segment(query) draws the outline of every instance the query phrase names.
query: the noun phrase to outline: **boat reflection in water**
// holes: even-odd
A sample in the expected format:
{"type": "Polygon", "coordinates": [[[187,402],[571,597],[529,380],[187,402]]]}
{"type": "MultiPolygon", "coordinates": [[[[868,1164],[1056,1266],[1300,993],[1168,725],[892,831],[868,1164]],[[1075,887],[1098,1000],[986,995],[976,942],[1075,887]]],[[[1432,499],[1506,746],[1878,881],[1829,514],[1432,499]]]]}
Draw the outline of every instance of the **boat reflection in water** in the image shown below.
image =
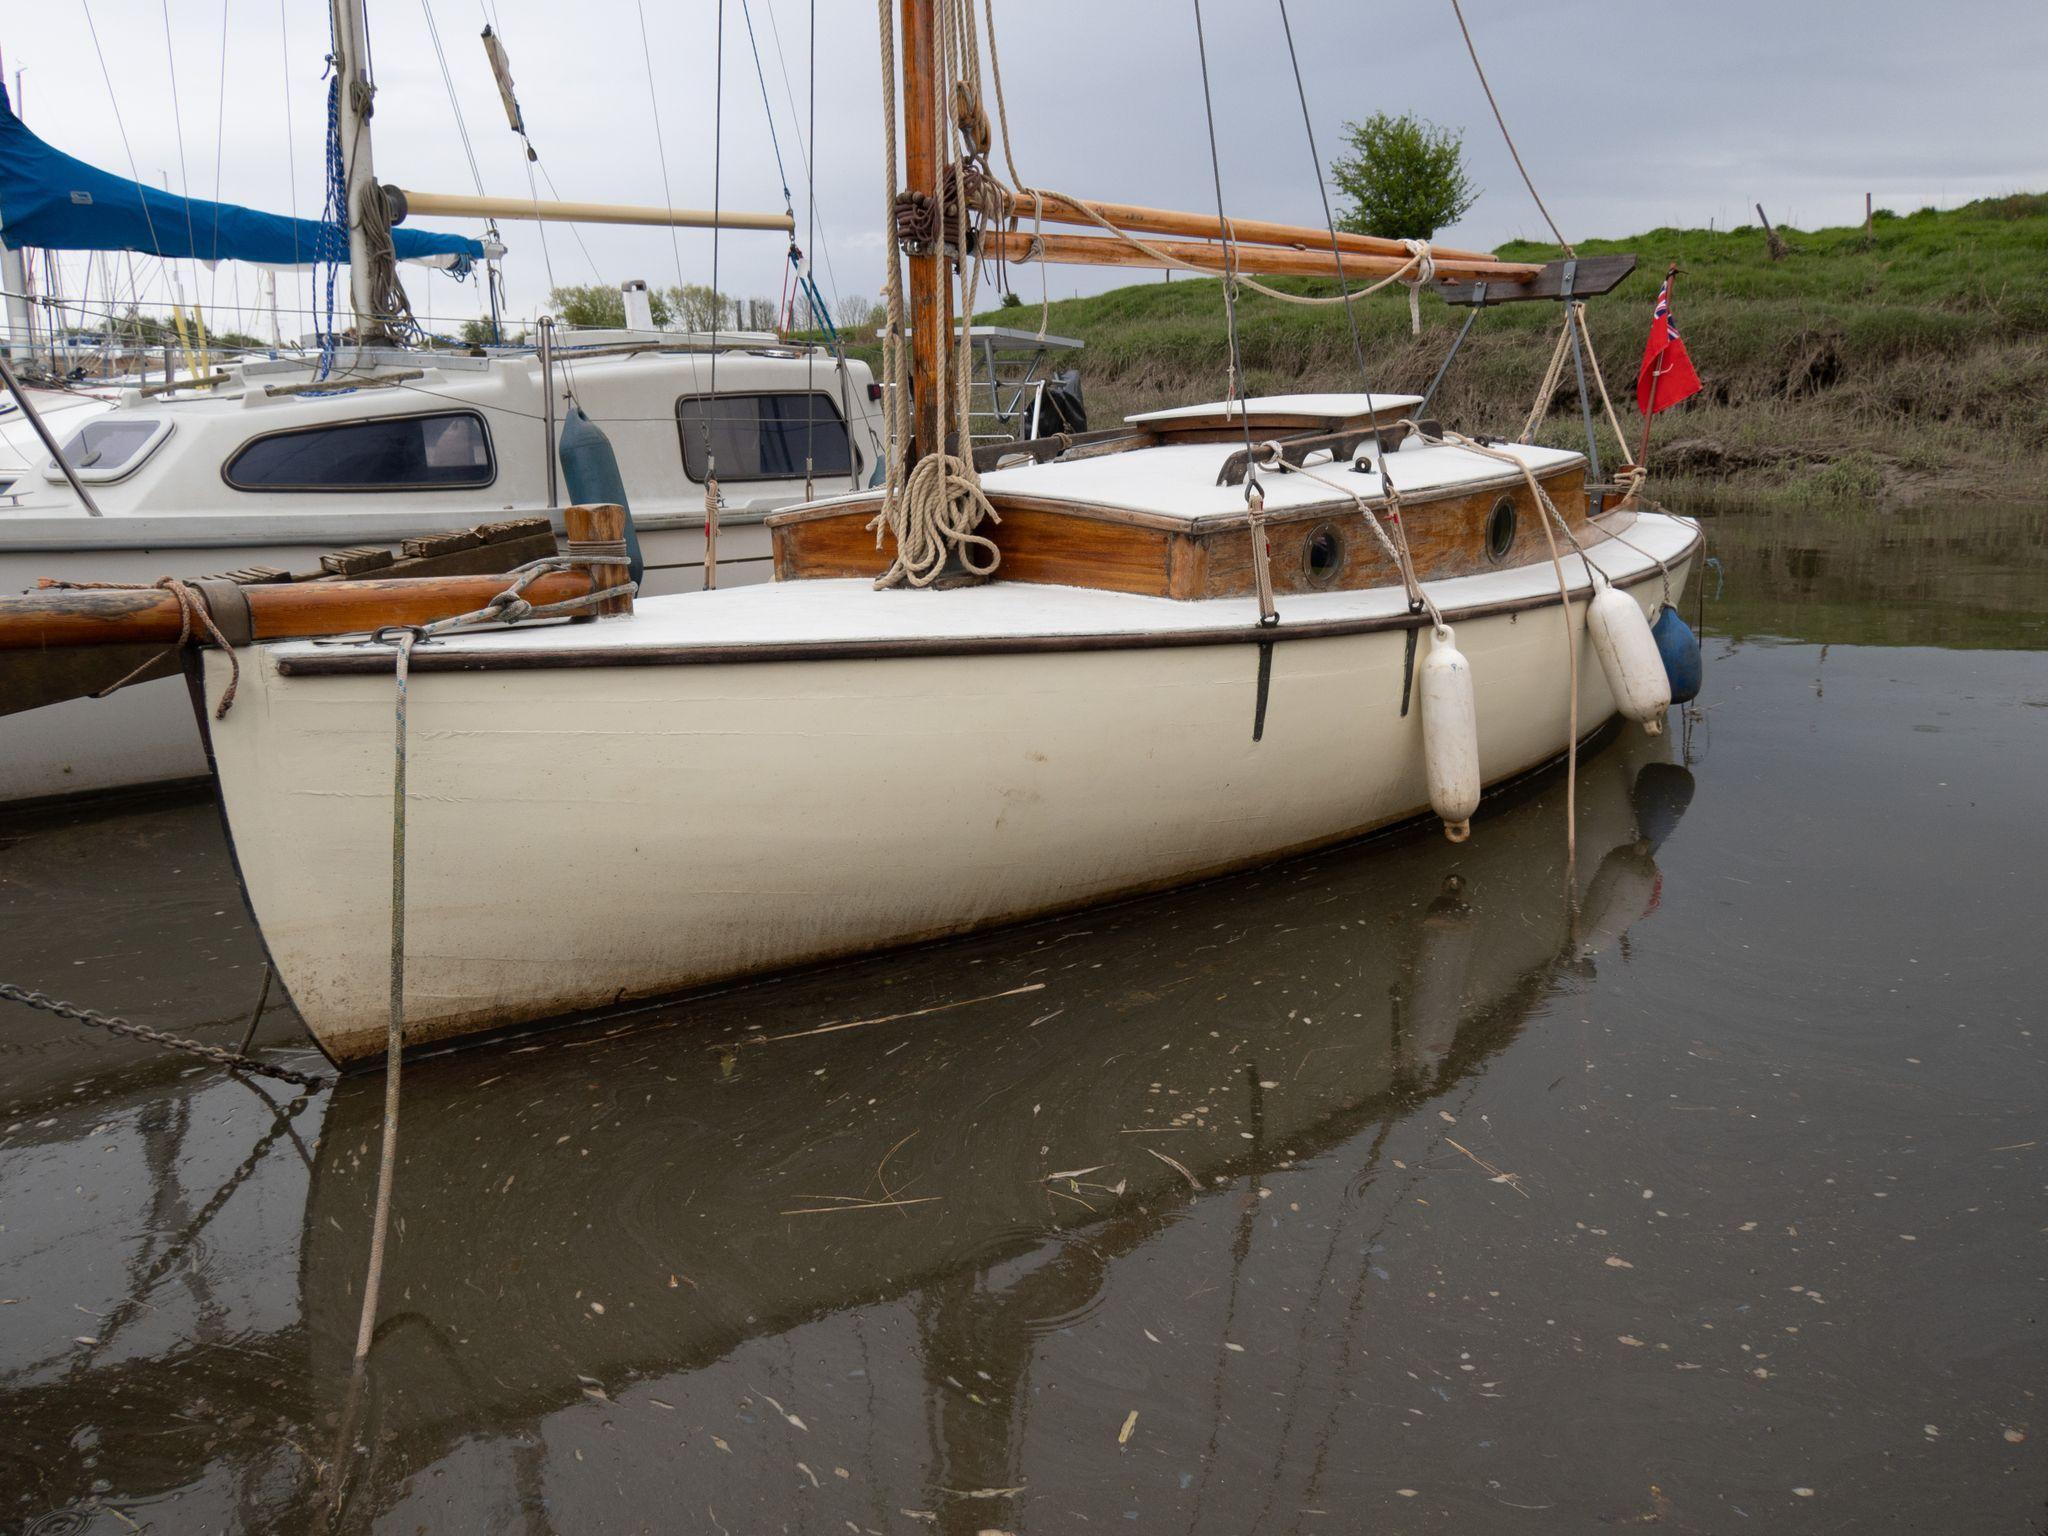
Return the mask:
{"type": "MultiPolygon", "coordinates": [[[[1355,1350],[1389,1128],[1449,1102],[1658,904],[1657,850],[1693,791],[1665,744],[1632,733],[1583,765],[1576,900],[1566,901],[1562,782],[1554,774],[1519,790],[1460,847],[1415,835],[1097,911],[408,1067],[397,1215],[345,1525],[597,1529],[901,1529],[908,1509],[942,1530],[1056,1529],[1067,1514],[1135,1506],[1191,1527],[1206,1502],[1219,1529],[1257,1522],[1224,1473],[1246,1455],[1281,1511],[1336,1497],[1355,1470],[1329,1464],[1328,1430],[1355,1350]],[[1130,1459],[1117,1435],[1124,1402],[1145,1402],[1146,1441],[1173,1452],[1130,1459]],[[1244,1355],[1234,1339],[1284,1313],[1295,1342],[1244,1355]],[[1139,1333],[1204,1362],[1185,1391],[1139,1333]],[[1326,1213],[1321,1223],[1268,1221],[1276,1200],[1326,1213]],[[1090,1326],[1107,1312],[1150,1320],[1125,1330],[1090,1326]],[[1236,1442],[1238,1420],[1273,1413],[1251,1440],[1236,1442]]],[[[343,1408],[370,1226],[382,1083],[350,1079],[334,1092],[306,1188],[295,1322],[208,1360],[189,1346],[6,1391],[8,1416],[51,1453],[38,1469],[48,1495],[84,1497],[94,1476],[130,1498],[191,1488],[190,1512],[261,1526],[317,1508],[314,1474],[343,1408]],[[110,1386],[153,1401],[207,1397],[215,1431],[114,1432],[110,1386]]]]}

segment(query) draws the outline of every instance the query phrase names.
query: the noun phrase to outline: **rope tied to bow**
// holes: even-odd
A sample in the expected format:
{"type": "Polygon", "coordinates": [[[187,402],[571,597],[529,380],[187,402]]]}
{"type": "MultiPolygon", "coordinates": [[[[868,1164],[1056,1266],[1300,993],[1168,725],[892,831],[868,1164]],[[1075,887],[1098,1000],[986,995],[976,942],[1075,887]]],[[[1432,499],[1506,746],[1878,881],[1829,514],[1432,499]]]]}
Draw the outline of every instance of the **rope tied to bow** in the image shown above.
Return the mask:
{"type": "Polygon", "coordinates": [[[169,592],[179,605],[180,631],[176,640],[117,680],[88,695],[94,699],[105,698],[136,681],[166,659],[174,657],[194,641],[195,633],[202,632],[228,655],[231,671],[230,682],[214,712],[215,720],[224,719],[234,701],[240,678],[237,652],[218,627],[205,601],[184,578],[165,576],[144,587],[131,583],[107,582],[53,581],[46,585],[69,590],[163,590],[169,592]]]}

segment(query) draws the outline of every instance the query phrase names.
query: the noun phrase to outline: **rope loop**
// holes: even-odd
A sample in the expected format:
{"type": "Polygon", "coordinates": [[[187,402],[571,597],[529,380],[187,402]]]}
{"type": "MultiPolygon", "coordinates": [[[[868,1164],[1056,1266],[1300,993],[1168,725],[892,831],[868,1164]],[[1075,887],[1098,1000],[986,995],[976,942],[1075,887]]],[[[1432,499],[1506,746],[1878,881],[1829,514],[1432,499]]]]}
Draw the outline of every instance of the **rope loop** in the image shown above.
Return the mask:
{"type": "Polygon", "coordinates": [[[1423,286],[1433,281],[1435,276],[1435,265],[1431,246],[1427,239],[1404,239],[1400,242],[1409,253],[1410,263],[1404,274],[1396,274],[1399,280],[1408,287],[1412,334],[1419,336],[1421,332],[1421,321],[1419,296],[1423,286]]]}

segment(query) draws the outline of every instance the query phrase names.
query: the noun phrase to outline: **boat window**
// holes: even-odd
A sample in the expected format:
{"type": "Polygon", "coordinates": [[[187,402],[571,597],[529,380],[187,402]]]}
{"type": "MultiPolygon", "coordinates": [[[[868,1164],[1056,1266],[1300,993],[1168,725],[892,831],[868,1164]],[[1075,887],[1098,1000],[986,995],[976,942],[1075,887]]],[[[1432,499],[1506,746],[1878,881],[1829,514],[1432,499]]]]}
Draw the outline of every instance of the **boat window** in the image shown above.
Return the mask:
{"type": "Polygon", "coordinates": [[[1485,527],[1486,550],[1489,560],[1497,564],[1505,559],[1512,547],[1517,529],[1517,514],[1513,502],[1503,497],[1492,509],[1485,527]]]}
{"type": "Polygon", "coordinates": [[[1343,564],[1344,536],[1334,524],[1325,523],[1316,527],[1304,542],[1304,571],[1311,584],[1320,587],[1328,586],[1337,576],[1343,564]]]}
{"type": "Polygon", "coordinates": [[[720,482],[803,479],[808,456],[815,478],[852,473],[851,442],[835,402],[824,393],[789,392],[682,397],[676,407],[686,473],[691,480],[704,482],[714,461],[720,482]]]}
{"type": "MultiPolygon", "coordinates": [[[[173,424],[167,419],[140,419],[122,416],[103,416],[87,422],[61,446],[65,459],[83,482],[104,482],[120,479],[140,466],[169,433],[173,424]]],[[[54,459],[45,462],[44,476],[52,482],[62,481],[65,476],[54,459]]]]}
{"type": "Polygon", "coordinates": [[[489,436],[481,415],[466,411],[380,418],[278,432],[251,440],[228,462],[223,474],[229,485],[242,490],[323,491],[477,487],[492,484],[496,473],[489,436]]]}

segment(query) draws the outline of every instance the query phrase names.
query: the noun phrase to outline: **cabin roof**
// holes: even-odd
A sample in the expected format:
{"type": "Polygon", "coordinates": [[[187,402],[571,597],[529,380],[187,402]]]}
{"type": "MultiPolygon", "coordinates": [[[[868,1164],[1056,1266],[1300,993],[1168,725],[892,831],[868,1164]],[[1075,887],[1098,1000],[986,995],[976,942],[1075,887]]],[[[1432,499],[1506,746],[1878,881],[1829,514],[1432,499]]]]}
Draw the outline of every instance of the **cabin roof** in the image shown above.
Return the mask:
{"type": "Polygon", "coordinates": [[[1209,402],[1129,415],[1123,419],[1133,425],[1187,425],[1214,420],[1236,425],[1247,418],[1255,432],[1264,420],[1272,424],[1295,424],[1302,418],[1324,418],[1338,423],[1402,415],[1423,403],[1419,395],[1341,392],[1288,394],[1209,402]]]}
{"type": "MultiPolygon", "coordinates": [[[[980,478],[988,493],[1083,503],[1193,521],[1209,517],[1242,516],[1247,505],[1244,486],[1217,484],[1223,465],[1242,443],[1210,443],[1165,445],[990,471],[980,478]]],[[[1431,445],[1412,438],[1390,458],[1395,487],[1402,495],[1441,490],[1464,482],[1483,484],[1515,475],[1510,465],[1454,445],[1431,445]]],[[[1377,455],[1369,455],[1375,467],[1368,473],[1353,471],[1349,460],[1310,462],[1310,474],[1261,469],[1258,478],[1268,513],[1332,502],[1343,494],[1324,480],[1372,500],[1384,496],[1384,481],[1377,455]]],[[[1581,458],[1570,451],[1531,445],[1503,444],[1498,447],[1538,471],[1581,458]]]]}

